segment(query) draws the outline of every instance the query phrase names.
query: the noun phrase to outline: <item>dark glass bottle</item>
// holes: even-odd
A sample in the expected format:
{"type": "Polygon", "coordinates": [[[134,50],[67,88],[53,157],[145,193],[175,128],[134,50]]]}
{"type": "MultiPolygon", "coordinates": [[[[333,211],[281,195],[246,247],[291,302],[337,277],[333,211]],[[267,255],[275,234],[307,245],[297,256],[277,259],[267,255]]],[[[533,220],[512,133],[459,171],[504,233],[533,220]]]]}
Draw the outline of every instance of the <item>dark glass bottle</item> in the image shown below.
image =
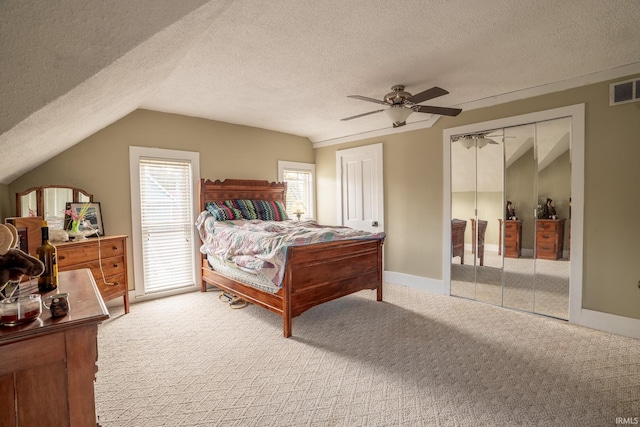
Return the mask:
{"type": "Polygon", "coordinates": [[[36,252],[39,259],[44,265],[44,272],[38,277],[38,288],[39,292],[47,292],[57,289],[58,285],[58,277],[57,254],[56,247],[49,242],[49,229],[45,220],[41,229],[42,233],[42,244],[37,248],[36,252]]]}

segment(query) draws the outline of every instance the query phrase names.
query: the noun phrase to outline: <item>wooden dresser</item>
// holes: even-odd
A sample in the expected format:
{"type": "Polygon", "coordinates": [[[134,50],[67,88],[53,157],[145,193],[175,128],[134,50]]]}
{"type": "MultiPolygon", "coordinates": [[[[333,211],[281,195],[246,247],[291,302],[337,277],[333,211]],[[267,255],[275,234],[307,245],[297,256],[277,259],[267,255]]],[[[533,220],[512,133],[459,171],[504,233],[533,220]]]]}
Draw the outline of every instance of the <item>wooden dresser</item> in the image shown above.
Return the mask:
{"type": "MultiPolygon", "coordinates": [[[[522,220],[504,220],[504,256],[510,258],[520,258],[522,253],[522,220]]],[[[498,221],[502,224],[502,220],[498,221]]]]}
{"type": "Polygon", "coordinates": [[[100,293],[105,302],[123,296],[125,313],[129,313],[128,281],[126,241],[127,235],[93,237],[77,242],[56,243],[59,272],[84,268],[90,268],[100,293]]]}
{"type": "Polygon", "coordinates": [[[536,258],[552,260],[556,260],[562,258],[564,241],[564,233],[565,219],[536,219],[536,258]]]}
{"type": "MultiPolygon", "coordinates": [[[[109,317],[108,312],[89,269],[60,272],[58,292],[69,293],[70,313],[54,320],[45,309],[38,319],[26,324],[10,327],[0,326],[0,426],[18,427],[27,426],[56,426],[83,427],[96,425],[94,381],[97,370],[97,339],[98,325],[109,317]]],[[[24,282],[20,288],[20,294],[37,293],[37,286],[24,282]]],[[[41,295],[45,296],[57,293],[53,291],[41,295]]]]}

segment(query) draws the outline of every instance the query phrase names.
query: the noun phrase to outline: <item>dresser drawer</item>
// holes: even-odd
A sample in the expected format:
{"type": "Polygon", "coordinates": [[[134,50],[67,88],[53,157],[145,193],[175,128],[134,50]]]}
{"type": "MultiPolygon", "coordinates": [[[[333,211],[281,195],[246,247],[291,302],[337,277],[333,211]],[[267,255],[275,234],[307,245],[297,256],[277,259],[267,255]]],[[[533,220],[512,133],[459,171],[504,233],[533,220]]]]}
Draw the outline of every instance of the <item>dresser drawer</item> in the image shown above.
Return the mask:
{"type": "Polygon", "coordinates": [[[520,227],[520,225],[518,222],[514,221],[505,221],[505,229],[506,231],[517,232],[517,231],[520,227]]]}
{"type": "Polygon", "coordinates": [[[517,242],[518,238],[518,234],[515,232],[514,232],[507,230],[505,233],[505,245],[510,242],[513,243],[517,242]]]}
{"type": "Polygon", "coordinates": [[[84,242],[57,245],[57,259],[59,268],[63,269],[64,267],[74,266],[98,259],[100,257],[104,259],[116,256],[123,256],[125,252],[124,240],[113,240],[101,241],[93,240],[86,243],[84,242]]]}
{"type": "Polygon", "coordinates": [[[557,242],[557,233],[554,233],[546,231],[540,231],[537,233],[536,240],[538,245],[548,243],[552,243],[557,242]]]}
{"type": "Polygon", "coordinates": [[[517,253],[519,250],[519,248],[516,242],[509,242],[505,241],[505,243],[504,247],[505,253],[517,253]]]}
{"type": "Polygon", "coordinates": [[[553,242],[542,242],[538,241],[537,250],[538,254],[556,254],[557,250],[557,245],[553,242]]]}
{"type": "Polygon", "coordinates": [[[106,277],[126,272],[123,255],[117,257],[103,258],[101,263],[97,259],[89,262],[67,266],[63,266],[59,268],[60,271],[80,269],[85,268],[89,268],[96,279],[102,277],[103,272],[106,277]],[[101,271],[100,264],[102,264],[102,269],[101,271]]]}
{"type": "Polygon", "coordinates": [[[107,284],[100,276],[94,278],[98,287],[100,293],[104,300],[110,300],[120,296],[124,296],[128,289],[126,289],[126,283],[125,274],[124,273],[109,277],[105,276],[107,284]]]}
{"type": "Polygon", "coordinates": [[[538,220],[537,223],[537,228],[539,232],[546,231],[552,232],[556,232],[558,229],[559,225],[560,225],[558,221],[550,221],[538,220]]]}

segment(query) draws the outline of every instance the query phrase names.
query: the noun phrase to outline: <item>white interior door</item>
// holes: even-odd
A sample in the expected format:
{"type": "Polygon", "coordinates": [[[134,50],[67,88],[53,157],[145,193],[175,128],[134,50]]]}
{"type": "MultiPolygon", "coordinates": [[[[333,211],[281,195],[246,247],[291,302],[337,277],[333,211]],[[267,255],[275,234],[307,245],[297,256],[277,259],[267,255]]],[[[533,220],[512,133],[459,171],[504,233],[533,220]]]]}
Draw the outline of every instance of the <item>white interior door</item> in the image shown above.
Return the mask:
{"type": "Polygon", "coordinates": [[[373,232],[384,232],[384,216],[382,154],[382,143],[336,151],[336,164],[338,188],[338,214],[339,224],[357,229],[373,232]]]}

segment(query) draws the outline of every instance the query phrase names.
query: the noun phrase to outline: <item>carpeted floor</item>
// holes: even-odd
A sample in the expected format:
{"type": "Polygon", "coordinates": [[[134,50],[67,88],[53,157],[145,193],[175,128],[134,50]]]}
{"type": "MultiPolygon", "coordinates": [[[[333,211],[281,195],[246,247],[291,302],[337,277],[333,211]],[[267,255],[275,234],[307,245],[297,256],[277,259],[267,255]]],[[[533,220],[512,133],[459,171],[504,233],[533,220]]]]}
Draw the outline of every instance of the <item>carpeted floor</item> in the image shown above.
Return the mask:
{"type": "Polygon", "coordinates": [[[465,254],[466,265],[461,265],[459,257],[453,258],[451,273],[451,294],[491,304],[568,320],[569,316],[569,287],[570,263],[568,259],[551,260],[537,259],[525,256],[518,258],[504,258],[491,251],[485,251],[484,266],[473,265],[473,255],[468,250],[465,254]]]}
{"type": "Polygon", "coordinates": [[[640,341],[572,325],[565,322],[459,298],[437,295],[395,285],[385,285],[385,302],[375,302],[374,291],[366,291],[315,307],[293,320],[293,338],[283,339],[281,318],[254,305],[237,311],[218,301],[218,292],[192,293],[133,305],[128,316],[112,309],[112,317],[99,329],[99,354],[96,393],[97,412],[102,427],[187,426],[614,426],[618,417],[640,417],[640,341]]]}

